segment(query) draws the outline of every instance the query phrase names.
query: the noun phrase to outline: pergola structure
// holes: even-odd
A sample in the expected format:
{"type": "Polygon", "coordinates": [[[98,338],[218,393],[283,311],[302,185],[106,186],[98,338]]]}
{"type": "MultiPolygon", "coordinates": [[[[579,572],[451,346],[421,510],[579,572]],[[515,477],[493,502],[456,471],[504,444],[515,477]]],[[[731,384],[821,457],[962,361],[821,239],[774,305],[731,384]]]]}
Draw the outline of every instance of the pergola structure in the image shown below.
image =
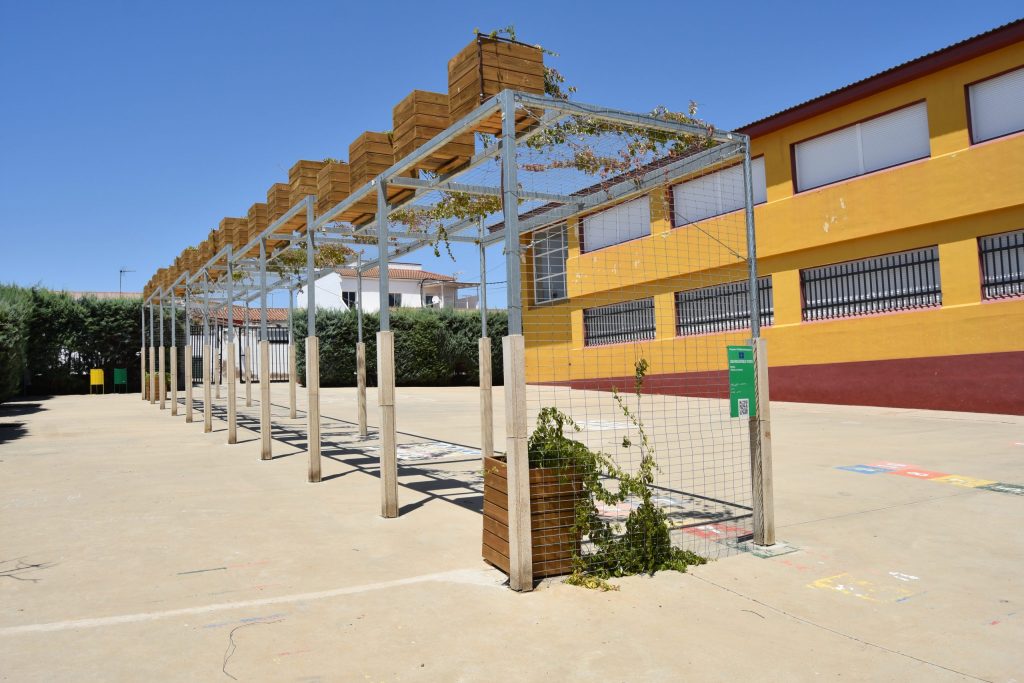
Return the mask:
{"type": "MultiPolygon", "coordinates": [[[[314,282],[334,269],[315,267],[315,254],[326,245],[342,245],[374,252],[344,265],[362,272],[378,267],[382,300],[388,292],[388,262],[437,243],[438,235],[390,220],[390,216],[445,192],[501,199],[501,211],[447,222],[444,240],[479,245],[484,279],[484,248],[503,243],[508,297],[508,336],[503,339],[506,416],[511,587],[529,591],[533,582],[527,450],[526,378],[521,269],[525,236],[535,230],[629,198],[676,179],[727,163],[741,162],[746,189],[747,258],[751,291],[757,293],[749,141],[746,136],[669,118],[633,113],[505,89],[482,103],[329,208],[318,212],[318,196],[309,193],[240,247],[228,243],[210,257],[161,284],[145,298],[150,321],[143,312],[142,366],[144,379],[148,346],[149,368],[164,375],[164,309],[201,312],[203,317],[203,415],[205,432],[212,430],[211,393],[214,381],[209,324],[211,312],[240,303],[257,305],[260,312],[260,363],[268,367],[267,295],[276,289],[288,292],[290,310],[296,288],[307,287],[306,375],[309,482],[321,481],[318,346],[314,282]],[[650,160],[647,166],[601,181],[598,188],[578,178],[564,181],[566,192],[540,191],[523,182],[518,156],[531,139],[574,117],[673,135],[701,137],[707,144],[679,155],[650,160]],[[450,172],[413,177],[425,162],[465,135],[483,131],[497,133],[491,144],[475,150],[473,156],[450,172]],[[299,274],[278,274],[269,267],[282,253],[305,249],[305,269],[299,274]],[[241,290],[236,281],[240,273],[256,281],[256,287],[241,290]],[[354,208],[373,206],[353,221],[354,208]]],[[[381,306],[377,333],[381,514],[389,519],[399,515],[396,446],[394,344],[388,306],[381,306]]],[[[772,544],[770,476],[760,481],[761,459],[753,465],[755,498],[755,541],[772,544]]],[[[490,361],[481,363],[481,430],[484,455],[493,452],[490,361]]],[[[260,372],[260,455],[265,461],[272,456],[269,372],[260,372]]],[[[366,436],[366,368],[361,315],[357,350],[359,434],[366,436]]],[[[227,443],[236,442],[237,402],[234,363],[227,364],[227,443]]],[[[172,323],[170,343],[172,415],[178,411],[177,341],[172,323]]],[[[186,423],[193,420],[191,363],[186,363],[184,409],[186,423]]],[[[290,414],[295,416],[295,348],[290,332],[290,414]]],[[[164,406],[164,391],[156,391],[155,374],[150,373],[149,400],[164,406]]],[[[480,357],[491,357],[484,314],[480,342],[480,357]]],[[[759,338],[756,293],[752,298],[752,337],[759,338]]],[[[757,431],[766,443],[767,413],[757,431]]],[[[234,335],[229,330],[228,355],[234,357],[234,335]]],[[[189,316],[185,315],[186,339],[190,339],[189,316]]],[[[192,359],[190,344],[184,355],[192,359]]]]}

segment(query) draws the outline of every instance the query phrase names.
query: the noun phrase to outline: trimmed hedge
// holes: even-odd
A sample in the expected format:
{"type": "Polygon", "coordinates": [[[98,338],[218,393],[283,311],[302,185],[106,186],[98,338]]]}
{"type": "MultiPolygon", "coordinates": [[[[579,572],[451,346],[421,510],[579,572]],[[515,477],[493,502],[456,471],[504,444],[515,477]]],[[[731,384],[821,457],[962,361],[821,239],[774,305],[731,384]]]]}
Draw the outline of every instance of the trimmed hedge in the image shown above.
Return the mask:
{"type": "Polygon", "coordinates": [[[140,386],[138,353],[141,341],[140,314],[141,301],[124,299],[100,300],[93,298],[74,299],[65,293],[38,288],[26,288],[0,284],[0,401],[20,391],[33,394],[87,393],[90,368],[104,368],[108,391],[112,390],[113,368],[128,368],[129,391],[140,386]]]}
{"type": "MultiPolygon", "coordinates": [[[[391,328],[395,335],[396,384],[403,386],[432,386],[477,385],[479,374],[477,341],[480,335],[480,312],[442,309],[396,309],[391,312],[391,328]]],[[[317,331],[320,342],[320,386],[354,386],[356,382],[355,346],[357,342],[357,319],[354,311],[318,310],[317,315],[317,331]]],[[[492,370],[495,383],[500,385],[502,374],[502,359],[500,339],[507,334],[507,312],[491,310],[488,314],[488,334],[492,340],[492,370]]],[[[364,340],[366,344],[367,380],[370,385],[376,384],[376,333],[380,326],[377,313],[366,313],[364,317],[364,340]]],[[[294,320],[294,334],[297,341],[298,375],[301,382],[305,375],[304,339],[306,335],[306,313],[297,311],[294,320]]]]}

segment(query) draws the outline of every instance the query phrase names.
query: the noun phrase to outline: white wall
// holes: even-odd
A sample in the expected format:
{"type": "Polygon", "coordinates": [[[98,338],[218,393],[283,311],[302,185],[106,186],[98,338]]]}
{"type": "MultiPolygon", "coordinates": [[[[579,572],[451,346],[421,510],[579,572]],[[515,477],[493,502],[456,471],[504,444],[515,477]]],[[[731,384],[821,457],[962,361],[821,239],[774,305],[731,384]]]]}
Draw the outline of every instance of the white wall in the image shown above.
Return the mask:
{"type": "MultiPolygon", "coordinates": [[[[429,299],[431,295],[440,296],[445,308],[454,308],[458,290],[454,285],[429,281],[421,284],[419,280],[389,279],[389,293],[402,295],[401,307],[416,308],[423,307],[423,298],[429,299]]],[[[346,309],[341,296],[342,291],[356,292],[356,280],[354,276],[343,277],[335,272],[316,281],[315,301],[318,309],[346,309]]],[[[381,302],[378,279],[363,276],[362,281],[362,304],[364,312],[375,312],[380,310],[381,302]]],[[[306,291],[297,295],[297,306],[304,309],[307,304],[306,291]]]]}

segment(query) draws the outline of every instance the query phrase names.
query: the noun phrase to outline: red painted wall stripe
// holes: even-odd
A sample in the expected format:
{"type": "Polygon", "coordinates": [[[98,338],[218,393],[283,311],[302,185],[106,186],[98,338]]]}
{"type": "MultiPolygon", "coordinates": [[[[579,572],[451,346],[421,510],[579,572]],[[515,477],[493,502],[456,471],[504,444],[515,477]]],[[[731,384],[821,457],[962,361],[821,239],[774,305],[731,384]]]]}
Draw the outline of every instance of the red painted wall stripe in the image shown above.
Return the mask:
{"type": "MultiPolygon", "coordinates": [[[[1014,352],[773,367],[769,370],[772,400],[797,402],[911,408],[1024,415],[1024,351],[1014,352]]],[[[645,390],[650,393],[711,398],[728,398],[728,374],[724,371],[649,375],[645,383],[645,390]]],[[[555,383],[578,389],[632,391],[633,378],[622,376],[555,383]]]]}

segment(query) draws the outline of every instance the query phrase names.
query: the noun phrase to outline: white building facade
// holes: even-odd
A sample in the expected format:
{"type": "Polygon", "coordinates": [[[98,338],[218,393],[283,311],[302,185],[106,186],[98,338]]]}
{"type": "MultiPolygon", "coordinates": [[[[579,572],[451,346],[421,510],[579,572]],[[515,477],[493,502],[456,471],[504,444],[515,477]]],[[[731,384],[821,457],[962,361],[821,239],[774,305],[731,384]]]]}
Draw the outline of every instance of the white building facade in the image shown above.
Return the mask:
{"type": "MultiPolygon", "coordinates": [[[[394,262],[388,264],[389,284],[388,304],[392,308],[442,308],[472,310],[478,309],[477,283],[459,282],[454,276],[429,272],[422,269],[421,263],[394,262]],[[460,296],[462,290],[471,290],[472,294],[460,296]]],[[[354,309],[356,305],[357,287],[357,278],[355,269],[340,268],[335,272],[323,277],[316,282],[316,305],[318,309],[354,309]]],[[[382,301],[379,284],[379,269],[373,268],[362,275],[362,309],[366,312],[380,311],[382,301]]],[[[297,296],[297,305],[301,308],[306,307],[306,293],[303,289],[297,296]]]]}

